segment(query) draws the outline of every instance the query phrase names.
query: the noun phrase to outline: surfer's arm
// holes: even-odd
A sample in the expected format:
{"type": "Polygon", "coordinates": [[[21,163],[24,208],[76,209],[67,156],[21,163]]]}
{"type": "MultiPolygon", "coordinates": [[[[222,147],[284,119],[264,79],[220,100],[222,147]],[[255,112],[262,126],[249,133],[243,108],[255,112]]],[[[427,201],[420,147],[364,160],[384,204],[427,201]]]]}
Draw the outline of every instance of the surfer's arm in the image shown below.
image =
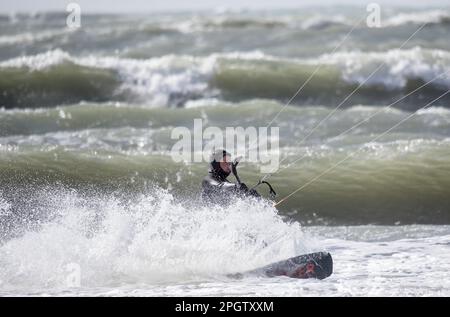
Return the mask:
{"type": "Polygon", "coordinates": [[[237,184],[230,182],[221,182],[213,181],[216,183],[212,186],[214,186],[221,190],[226,191],[237,191],[238,189],[238,188],[237,184]]]}
{"type": "Polygon", "coordinates": [[[239,186],[238,184],[226,181],[222,182],[211,178],[208,178],[203,181],[203,189],[217,191],[236,192],[242,190],[246,190],[247,188],[244,183],[243,186],[239,186]]]}
{"type": "Polygon", "coordinates": [[[210,197],[225,195],[226,196],[229,194],[251,196],[259,197],[255,190],[251,190],[243,183],[234,183],[227,181],[219,181],[212,178],[208,177],[203,180],[202,186],[203,188],[203,195],[210,197]]]}

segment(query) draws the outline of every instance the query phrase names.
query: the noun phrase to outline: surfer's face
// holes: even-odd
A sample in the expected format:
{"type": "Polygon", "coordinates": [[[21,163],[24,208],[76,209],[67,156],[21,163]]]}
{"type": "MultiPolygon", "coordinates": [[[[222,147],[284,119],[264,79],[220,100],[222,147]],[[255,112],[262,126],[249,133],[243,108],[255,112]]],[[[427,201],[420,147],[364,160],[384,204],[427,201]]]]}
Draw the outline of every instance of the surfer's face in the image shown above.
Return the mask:
{"type": "Polygon", "coordinates": [[[223,171],[227,173],[231,173],[231,157],[229,156],[225,156],[221,162],[220,161],[220,166],[223,171]]]}

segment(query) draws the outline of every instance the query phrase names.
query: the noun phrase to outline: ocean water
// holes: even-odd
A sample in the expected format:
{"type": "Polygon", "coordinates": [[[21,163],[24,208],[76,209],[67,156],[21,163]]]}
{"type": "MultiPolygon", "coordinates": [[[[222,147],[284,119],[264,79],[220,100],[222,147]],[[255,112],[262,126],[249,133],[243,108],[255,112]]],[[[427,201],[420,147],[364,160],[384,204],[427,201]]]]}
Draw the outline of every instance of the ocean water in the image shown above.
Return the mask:
{"type": "Polygon", "coordinates": [[[449,283],[444,277],[449,268],[450,225],[372,226],[302,226],[282,216],[269,204],[258,201],[238,201],[227,208],[210,208],[178,200],[166,190],[154,189],[127,202],[115,196],[83,197],[73,190],[41,191],[39,197],[47,196],[49,201],[45,210],[45,220],[38,224],[31,220],[17,237],[9,240],[0,247],[2,269],[0,273],[1,295],[99,296],[364,296],[449,296],[449,283]],[[245,276],[241,279],[229,278],[229,274],[243,272],[303,253],[323,250],[332,252],[334,260],[334,275],[324,280],[300,280],[283,277],[245,276]],[[77,285],[70,278],[77,271],[77,285]]]}
{"type": "MultiPolygon", "coordinates": [[[[334,7],[254,12],[192,12],[143,15],[83,15],[81,29],[70,30],[65,27],[66,13],[2,14],[0,22],[0,295],[156,296],[449,296],[450,206],[450,94],[444,95],[450,88],[450,11],[449,7],[423,9],[383,8],[380,28],[369,28],[359,20],[367,13],[363,7],[334,7]],[[172,128],[180,126],[193,130],[194,119],[202,117],[205,127],[266,126],[276,116],[273,126],[279,127],[280,169],[269,178],[281,198],[307,183],[306,187],[275,209],[269,201],[237,200],[227,207],[201,205],[198,201],[201,180],[207,172],[207,163],[174,163],[170,157],[172,128]],[[247,271],[303,253],[326,250],[333,254],[334,275],[322,281],[254,276],[232,279],[227,274],[247,271]],[[345,158],[343,163],[310,184],[309,182],[345,158]],[[280,110],[307,80],[303,89],[280,114],[280,110]]],[[[239,175],[247,184],[255,184],[261,176],[258,164],[242,162],[239,175]]]]}

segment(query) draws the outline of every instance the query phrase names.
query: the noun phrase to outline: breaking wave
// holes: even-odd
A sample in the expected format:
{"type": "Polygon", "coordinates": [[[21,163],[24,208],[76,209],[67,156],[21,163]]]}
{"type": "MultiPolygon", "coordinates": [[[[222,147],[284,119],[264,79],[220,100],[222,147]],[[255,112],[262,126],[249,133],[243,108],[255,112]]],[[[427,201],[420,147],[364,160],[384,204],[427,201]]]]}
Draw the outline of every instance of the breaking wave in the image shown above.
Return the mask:
{"type": "Polygon", "coordinates": [[[388,102],[403,95],[430,80],[435,80],[420,93],[419,99],[436,97],[450,86],[450,54],[444,51],[415,48],[407,50],[391,50],[384,53],[348,52],[321,56],[316,59],[306,59],[300,60],[276,58],[259,52],[245,53],[214,54],[204,57],[199,57],[172,55],[144,60],[110,57],[74,57],[64,51],[58,50],[32,56],[22,57],[0,63],[0,75],[9,80],[0,82],[0,89],[4,92],[0,98],[0,105],[7,108],[22,107],[34,108],[51,105],[73,103],[79,101],[98,101],[111,100],[137,102],[155,106],[182,106],[189,100],[220,96],[232,101],[244,100],[250,98],[273,98],[284,101],[290,98],[298,88],[315,71],[315,76],[305,87],[294,103],[303,104],[329,104],[348,95],[358,84],[363,85],[352,99],[352,103],[388,102]],[[384,66],[369,79],[370,74],[384,62],[384,66]]]}

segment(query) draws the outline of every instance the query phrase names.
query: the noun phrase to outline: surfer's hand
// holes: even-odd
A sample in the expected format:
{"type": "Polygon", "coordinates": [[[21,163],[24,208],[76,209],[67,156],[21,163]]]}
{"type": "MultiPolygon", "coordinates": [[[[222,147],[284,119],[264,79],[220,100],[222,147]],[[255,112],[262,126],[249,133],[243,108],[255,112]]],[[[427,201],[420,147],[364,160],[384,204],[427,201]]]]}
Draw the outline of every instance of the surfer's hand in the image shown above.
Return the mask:
{"type": "Polygon", "coordinates": [[[242,158],[242,156],[238,156],[240,157],[236,157],[233,161],[232,164],[236,166],[238,165],[242,158]]]}
{"type": "Polygon", "coordinates": [[[241,183],[238,185],[238,189],[242,191],[247,192],[249,190],[247,185],[245,183],[241,183]]]}
{"type": "Polygon", "coordinates": [[[248,195],[251,196],[256,197],[260,197],[260,195],[255,189],[252,189],[248,190],[248,195]]]}
{"type": "Polygon", "coordinates": [[[234,160],[231,164],[232,171],[233,175],[236,175],[237,173],[237,166],[239,163],[239,161],[238,160],[234,160]]]}

